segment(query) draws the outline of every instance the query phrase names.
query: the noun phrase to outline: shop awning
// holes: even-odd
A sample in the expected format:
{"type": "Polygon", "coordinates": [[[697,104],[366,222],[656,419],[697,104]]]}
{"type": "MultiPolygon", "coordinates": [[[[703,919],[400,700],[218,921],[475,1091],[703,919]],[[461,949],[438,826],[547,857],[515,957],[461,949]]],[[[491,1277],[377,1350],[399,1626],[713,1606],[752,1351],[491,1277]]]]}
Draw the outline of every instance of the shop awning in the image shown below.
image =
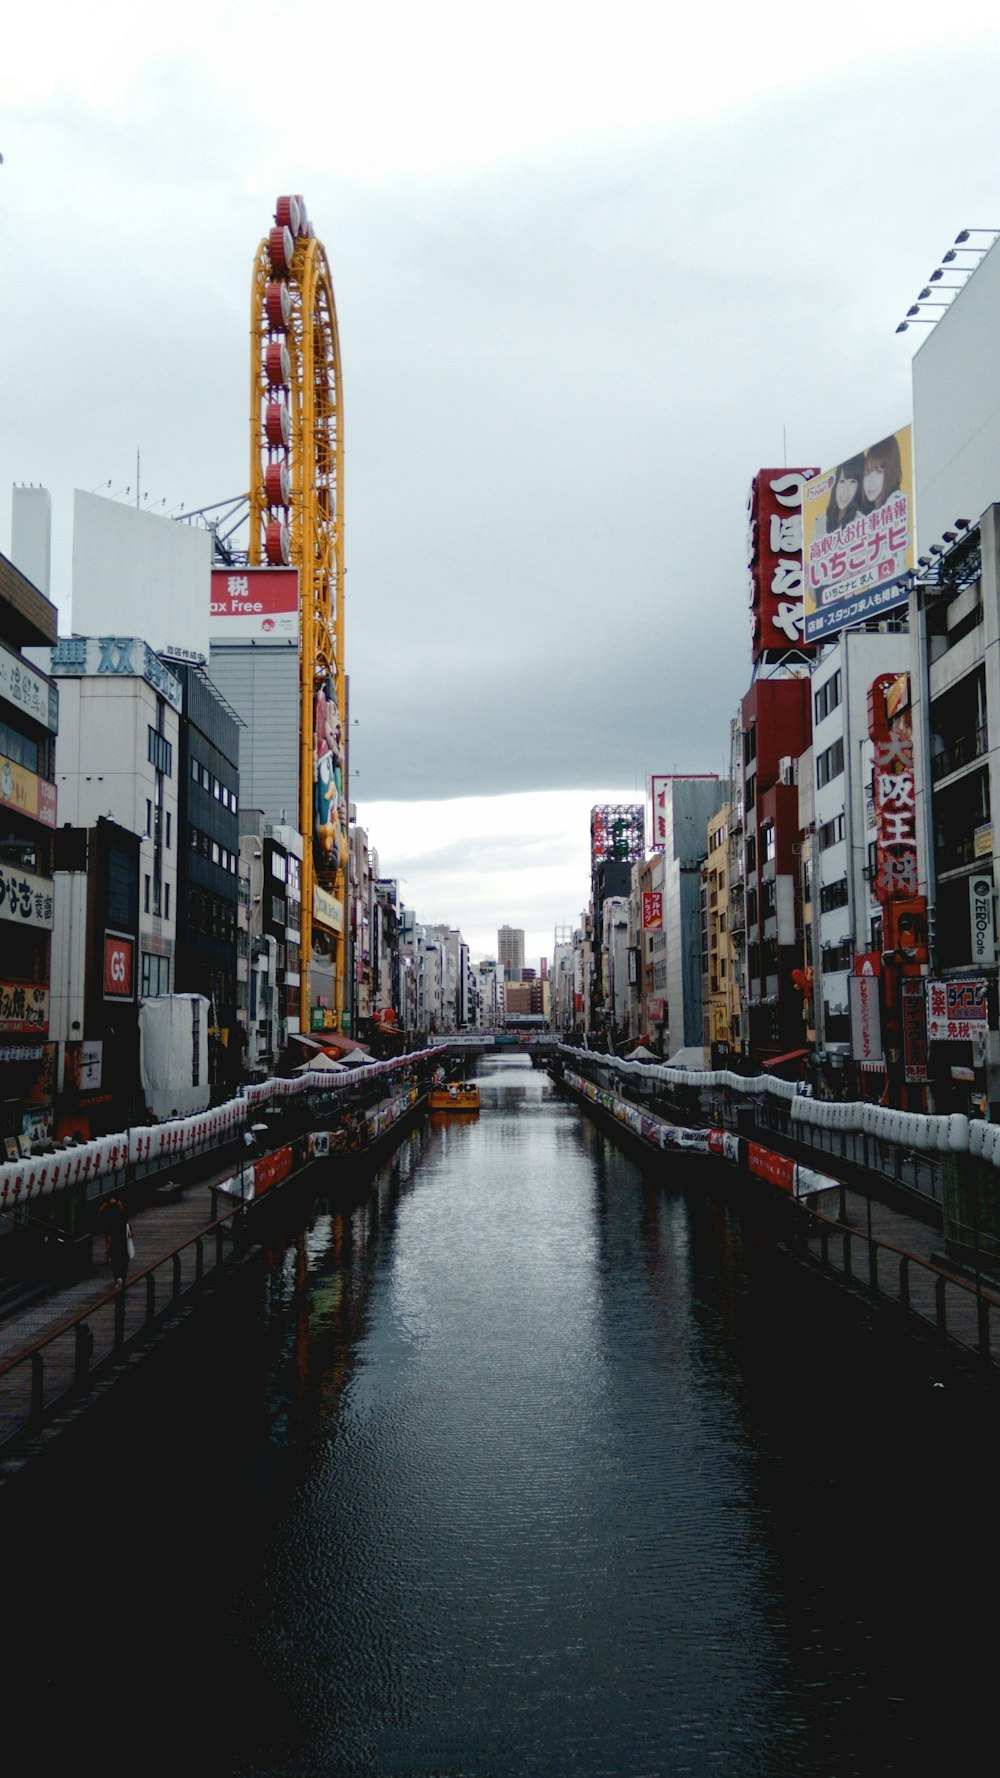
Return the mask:
{"type": "Polygon", "coordinates": [[[809,1048],[799,1048],[775,1057],[765,1060],[763,1065],[765,1069],[770,1069],[789,1062],[800,1060],[810,1054],[809,1048]]]}

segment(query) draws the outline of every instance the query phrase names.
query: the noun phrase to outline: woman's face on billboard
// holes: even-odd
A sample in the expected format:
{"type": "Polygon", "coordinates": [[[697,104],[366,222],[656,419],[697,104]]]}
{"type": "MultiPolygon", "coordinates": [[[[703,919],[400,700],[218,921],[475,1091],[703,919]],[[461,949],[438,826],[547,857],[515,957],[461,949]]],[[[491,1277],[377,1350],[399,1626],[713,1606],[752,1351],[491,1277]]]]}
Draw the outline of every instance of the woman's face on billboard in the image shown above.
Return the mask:
{"type": "Polygon", "coordinates": [[[838,474],[835,490],[835,502],[838,511],[842,513],[849,507],[857,494],[858,484],[857,477],[850,476],[841,470],[838,474]]]}
{"type": "Polygon", "coordinates": [[[863,490],[866,503],[871,506],[880,505],[884,497],[885,479],[885,470],[883,464],[876,459],[872,459],[866,464],[863,479],[863,490]]]}

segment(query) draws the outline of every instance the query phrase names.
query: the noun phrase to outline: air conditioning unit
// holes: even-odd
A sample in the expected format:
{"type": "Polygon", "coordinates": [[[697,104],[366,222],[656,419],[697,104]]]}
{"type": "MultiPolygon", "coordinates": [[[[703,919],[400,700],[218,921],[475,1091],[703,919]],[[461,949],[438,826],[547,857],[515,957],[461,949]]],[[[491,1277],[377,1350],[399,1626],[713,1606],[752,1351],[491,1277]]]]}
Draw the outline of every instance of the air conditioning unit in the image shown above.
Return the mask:
{"type": "Polygon", "coordinates": [[[779,759],[779,780],[783,785],[794,786],[797,782],[797,758],[786,756],[779,759]]]}

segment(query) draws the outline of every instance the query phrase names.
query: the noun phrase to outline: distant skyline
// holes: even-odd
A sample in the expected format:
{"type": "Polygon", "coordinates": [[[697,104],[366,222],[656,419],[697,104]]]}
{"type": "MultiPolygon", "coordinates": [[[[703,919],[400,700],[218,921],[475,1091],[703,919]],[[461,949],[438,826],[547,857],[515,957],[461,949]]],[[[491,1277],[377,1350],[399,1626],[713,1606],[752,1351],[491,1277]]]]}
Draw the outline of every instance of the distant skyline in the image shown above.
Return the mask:
{"type": "MultiPolygon", "coordinates": [[[[0,217],[9,272],[0,300],[8,351],[0,484],[43,483],[54,496],[53,592],[68,631],[72,489],[101,490],[166,514],[232,499],[248,488],[248,323],[253,259],[280,193],[301,192],[331,265],[344,370],[346,666],[350,678],[352,795],[365,809],[386,869],[415,877],[417,916],[461,926],[488,956],[504,918],[526,928],[526,961],[551,952],[553,924],[578,924],[590,881],[561,813],[570,792],[589,809],[605,783],[643,787],[650,773],[727,771],[729,720],[751,678],[745,540],[747,488],[760,466],[833,463],[911,420],[910,362],[928,327],[895,330],[962,227],[998,221],[1000,17],[982,0],[945,12],[920,0],[898,14],[720,7],[680,10],[623,0],[612,16],[556,0],[511,0],[502,17],[442,0],[365,9],[247,0],[239,13],[177,0],[168,19],[109,0],[99,18],[58,1],[5,19],[0,217]],[[277,127],[260,60],[277,21],[299,84],[277,127]],[[437,838],[410,871],[393,810],[406,803],[437,838]],[[547,831],[522,818],[513,799],[547,798],[547,831]],[[337,68],[336,104],[315,70],[337,68]]],[[[9,553],[9,502],[0,500],[0,547],[9,553]]]]}

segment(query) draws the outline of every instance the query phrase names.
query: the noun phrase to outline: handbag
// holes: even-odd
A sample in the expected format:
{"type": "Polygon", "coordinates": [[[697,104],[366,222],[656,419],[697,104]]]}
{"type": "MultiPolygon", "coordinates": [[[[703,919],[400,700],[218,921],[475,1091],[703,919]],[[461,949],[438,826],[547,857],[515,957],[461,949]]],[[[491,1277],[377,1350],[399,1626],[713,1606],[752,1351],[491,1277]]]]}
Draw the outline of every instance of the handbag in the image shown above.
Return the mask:
{"type": "Polygon", "coordinates": [[[129,1259],[135,1258],[135,1244],[130,1224],[126,1224],[126,1248],[129,1259]]]}

